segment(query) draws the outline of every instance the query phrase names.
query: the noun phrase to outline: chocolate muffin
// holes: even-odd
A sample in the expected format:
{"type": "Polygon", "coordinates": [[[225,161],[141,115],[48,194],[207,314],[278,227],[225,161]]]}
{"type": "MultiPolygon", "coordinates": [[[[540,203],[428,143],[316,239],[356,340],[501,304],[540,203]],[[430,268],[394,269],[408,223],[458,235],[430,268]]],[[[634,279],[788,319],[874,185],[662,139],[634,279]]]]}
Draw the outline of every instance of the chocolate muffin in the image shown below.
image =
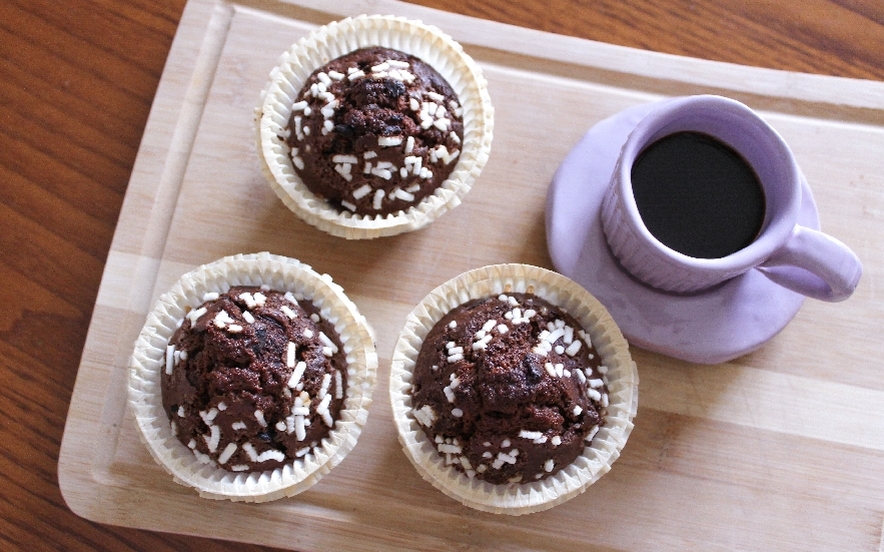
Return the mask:
{"type": "Polygon", "coordinates": [[[495,484],[516,483],[549,477],[574,461],[604,422],[608,398],[600,358],[579,323],[561,309],[538,297],[518,292],[475,300],[457,307],[436,323],[423,342],[415,368],[412,394],[414,415],[447,463],[467,475],[495,484]]]}
{"type": "Polygon", "coordinates": [[[363,215],[385,215],[410,208],[435,191],[451,174],[463,143],[462,108],[453,89],[438,72],[418,58],[390,48],[373,47],[356,50],[325,64],[308,78],[293,104],[287,139],[295,170],[309,190],[337,208],[363,215]]]}
{"type": "Polygon", "coordinates": [[[262,471],[279,467],[305,455],[330,433],[343,405],[346,387],[347,365],[340,340],[333,326],[321,317],[316,307],[302,297],[261,287],[236,286],[222,294],[210,293],[207,301],[186,315],[181,327],[175,331],[167,348],[166,364],[162,377],[162,400],[178,439],[192,450],[198,458],[234,472],[262,471]]]}
{"type": "Polygon", "coordinates": [[[226,257],[198,267],[182,275],[155,303],[134,345],[128,376],[129,403],[138,431],[150,454],[178,483],[196,489],[203,498],[264,502],[305,492],[340,463],[353,448],[365,424],[376,379],[377,356],[370,327],[340,286],[297,260],[263,252],[226,257]]]}
{"type": "Polygon", "coordinates": [[[628,439],[637,410],[638,375],[626,342],[607,310],[582,287],[560,274],[538,267],[521,264],[500,264],[470,270],[433,289],[410,313],[397,341],[392,358],[389,390],[394,419],[403,451],[418,473],[436,488],[465,505],[485,512],[519,515],[545,510],[579,495],[611,468],[628,439]]]}
{"type": "Polygon", "coordinates": [[[368,239],[399,234],[424,227],[461,203],[480,175],[488,159],[492,142],[494,112],[482,70],[458,43],[436,27],[402,17],[365,15],[332,22],[319,28],[293,45],[272,69],[256,110],[256,142],[261,170],[279,199],[304,221],[328,233],[348,239],[368,239]]]}

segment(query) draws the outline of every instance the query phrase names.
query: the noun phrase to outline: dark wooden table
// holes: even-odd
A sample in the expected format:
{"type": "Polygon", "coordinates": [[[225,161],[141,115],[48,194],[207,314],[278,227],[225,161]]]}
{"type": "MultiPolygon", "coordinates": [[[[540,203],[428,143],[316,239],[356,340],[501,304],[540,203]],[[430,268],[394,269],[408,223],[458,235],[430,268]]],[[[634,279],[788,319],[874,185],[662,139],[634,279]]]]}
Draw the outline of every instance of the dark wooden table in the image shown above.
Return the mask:
{"type": "MultiPolygon", "coordinates": [[[[0,545],[1,549],[128,550],[258,550],[262,547],[105,526],[80,519],[67,508],[58,487],[57,460],[69,402],[104,265],[144,127],[185,0],[111,2],[107,0],[4,0],[0,6],[0,294],[0,482],[0,545]]],[[[884,81],[884,4],[879,0],[809,0],[794,3],[764,0],[725,3],[687,0],[544,0],[468,2],[464,0],[411,0],[419,4],[476,17],[638,48],[762,67],[884,81]]]]}

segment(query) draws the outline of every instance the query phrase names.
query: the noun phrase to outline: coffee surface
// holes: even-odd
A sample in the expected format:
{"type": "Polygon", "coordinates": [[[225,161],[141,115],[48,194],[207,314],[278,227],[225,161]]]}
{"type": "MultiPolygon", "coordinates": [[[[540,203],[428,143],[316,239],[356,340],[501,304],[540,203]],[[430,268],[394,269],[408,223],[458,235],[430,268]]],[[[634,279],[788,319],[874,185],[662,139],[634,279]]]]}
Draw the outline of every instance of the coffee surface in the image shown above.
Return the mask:
{"type": "Polygon", "coordinates": [[[659,241],[676,251],[695,258],[720,258],[736,252],[752,243],[760,231],[765,216],[765,198],[759,179],[750,165],[732,148],[712,137],[698,132],[678,132],[664,137],[654,142],[641,153],[633,165],[631,172],[634,197],[640,214],[646,227],[659,241]]]}

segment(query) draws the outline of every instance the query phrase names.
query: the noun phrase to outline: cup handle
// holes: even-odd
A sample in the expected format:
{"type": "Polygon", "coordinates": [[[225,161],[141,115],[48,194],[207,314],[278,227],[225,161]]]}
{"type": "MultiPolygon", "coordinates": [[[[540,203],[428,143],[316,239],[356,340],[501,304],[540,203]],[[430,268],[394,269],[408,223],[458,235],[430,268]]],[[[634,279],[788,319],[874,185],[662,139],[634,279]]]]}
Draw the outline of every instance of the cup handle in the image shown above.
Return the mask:
{"type": "Polygon", "coordinates": [[[770,279],[780,285],[809,297],[825,301],[834,302],[842,301],[850,296],[857,287],[862,271],[862,266],[856,254],[843,243],[826,234],[800,225],[796,225],[787,243],[762,265],[757,268],[770,279]]]}

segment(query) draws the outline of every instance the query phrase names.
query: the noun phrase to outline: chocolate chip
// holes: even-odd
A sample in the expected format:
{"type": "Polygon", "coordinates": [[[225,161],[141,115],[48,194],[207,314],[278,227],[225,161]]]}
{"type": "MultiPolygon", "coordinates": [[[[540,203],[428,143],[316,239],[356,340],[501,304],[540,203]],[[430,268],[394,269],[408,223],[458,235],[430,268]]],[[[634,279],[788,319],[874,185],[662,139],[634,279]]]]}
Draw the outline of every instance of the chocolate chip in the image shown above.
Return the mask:
{"type": "Polygon", "coordinates": [[[389,97],[393,98],[397,98],[405,93],[405,87],[404,83],[398,80],[392,79],[388,79],[384,81],[384,87],[389,97]]]}
{"type": "Polygon", "coordinates": [[[525,371],[526,380],[530,384],[536,384],[541,380],[543,372],[544,371],[541,365],[539,357],[536,354],[530,353],[522,359],[521,365],[525,371]]]}
{"type": "Polygon", "coordinates": [[[355,134],[355,130],[351,125],[347,124],[339,124],[334,126],[333,131],[343,137],[348,138],[352,138],[355,134]]]}

